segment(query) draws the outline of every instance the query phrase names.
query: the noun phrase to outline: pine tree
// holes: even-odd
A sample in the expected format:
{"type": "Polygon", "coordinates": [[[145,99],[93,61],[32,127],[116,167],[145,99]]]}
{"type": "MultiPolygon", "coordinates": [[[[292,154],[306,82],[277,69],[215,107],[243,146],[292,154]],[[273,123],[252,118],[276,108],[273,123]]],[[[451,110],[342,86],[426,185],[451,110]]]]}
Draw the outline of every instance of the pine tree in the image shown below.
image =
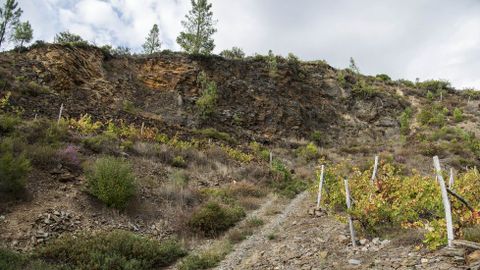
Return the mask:
{"type": "Polygon", "coordinates": [[[65,32],[61,32],[55,35],[54,39],[54,43],[63,44],[88,44],[88,42],[82,39],[82,37],[78,35],[71,33],[68,31],[63,31],[65,32]]]}
{"type": "Polygon", "coordinates": [[[0,48],[5,40],[8,32],[19,24],[19,20],[22,13],[23,13],[22,9],[18,7],[18,3],[14,0],[6,0],[6,1],[3,7],[0,7],[0,48]]]}
{"type": "Polygon", "coordinates": [[[161,45],[160,39],[159,36],[159,29],[157,24],[154,24],[148,36],[147,37],[145,42],[142,47],[143,47],[145,55],[146,54],[152,54],[160,51],[161,45]]]}
{"type": "Polygon", "coordinates": [[[213,26],[217,23],[213,19],[213,13],[211,10],[212,5],[206,0],[191,0],[192,8],[186,16],[186,20],[182,21],[182,25],[186,30],[181,32],[177,39],[177,42],[186,52],[194,54],[203,54],[207,55],[211,53],[215,47],[212,35],[217,31],[213,26]]]}
{"type": "Polygon", "coordinates": [[[13,33],[12,40],[17,43],[20,43],[20,47],[23,47],[24,43],[28,43],[32,40],[33,36],[33,30],[30,24],[27,20],[27,22],[19,23],[15,28],[14,35],[13,33]]]}
{"type": "Polygon", "coordinates": [[[360,73],[360,71],[353,58],[354,57],[350,57],[350,64],[349,69],[358,74],[360,73]]]}

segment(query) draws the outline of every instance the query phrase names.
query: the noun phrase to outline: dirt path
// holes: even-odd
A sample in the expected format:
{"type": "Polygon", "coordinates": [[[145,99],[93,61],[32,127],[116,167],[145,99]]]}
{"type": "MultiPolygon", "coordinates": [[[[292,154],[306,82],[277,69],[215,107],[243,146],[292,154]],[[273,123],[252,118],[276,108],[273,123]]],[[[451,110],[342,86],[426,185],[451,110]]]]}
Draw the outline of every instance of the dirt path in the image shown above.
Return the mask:
{"type": "Polygon", "coordinates": [[[250,257],[255,250],[259,245],[264,245],[268,243],[268,237],[275,235],[275,232],[282,223],[284,223],[285,219],[291,215],[292,211],[296,211],[301,203],[308,197],[308,193],[304,192],[296,197],[285,209],[283,212],[276,217],[269,223],[264,226],[259,232],[253,235],[235,247],[235,250],[227,256],[223,262],[216,268],[221,269],[237,269],[237,266],[241,265],[244,260],[250,257]]]}
{"type": "Polygon", "coordinates": [[[440,256],[440,252],[434,253],[429,253],[423,250],[418,251],[412,246],[403,246],[386,241],[375,239],[355,249],[349,246],[349,239],[345,224],[338,221],[330,216],[315,217],[309,214],[308,209],[313,206],[313,200],[307,193],[303,193],[291,202],[282,213],[273,219],[257,233],[253,235],[237,246],[216,269],[353,269],[468,269],[454,264],[454,258],[450,257],[440,256]]]}

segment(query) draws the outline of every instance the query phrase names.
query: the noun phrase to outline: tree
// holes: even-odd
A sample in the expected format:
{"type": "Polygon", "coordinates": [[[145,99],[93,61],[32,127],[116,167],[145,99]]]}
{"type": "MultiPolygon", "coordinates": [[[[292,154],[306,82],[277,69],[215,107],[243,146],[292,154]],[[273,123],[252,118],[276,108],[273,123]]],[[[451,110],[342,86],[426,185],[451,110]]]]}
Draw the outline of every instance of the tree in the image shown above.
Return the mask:
{"type": "Polygon", "coordinates": [[[61,32],[55,35],[54,39],[54,43],[61,44],[67,44],[71,43],[78,44],[83,43],[81,44],[86,44],[88,43],[84,40],[78,35],[71,33],[68,31],[63,31],[65,32],[61,32]]]}
{"type": "Polygon", "coordinates": [[[207,55],[211,53],[215,47],[212,35],[217,31],[213,26],[217,23],[213,19],[213,13],[211,10],[212,5],[208,3],[208,0],[191,0],[192,8],[186,16],[186,20],[182,21],[182,24],[185,29],[177,38],[177,42],[186,52],[194,54],[203,54],[207,55]]]}
{"type": "Polygon", "coordinates": [[[349,69],[358,74],[360,73],[360,71],[353,58],[354,57],[350,57],[350,62],[349,69]]]}
{"type": "Polygon", "coordinates": [[[159,29],[157,24],[154,24],[149,34],[146,39],[145,43],[143,45],[144,53],[148,54],[152,54],[160,51],[161,45],[161,43],[159,37],[159,29]]]}
{"type": "Polygon", "coordinates": [[[6,0],[4,6],[0,8],[0,48],[6,38],[8,32],[19,24],[19,19],[22,13],[23,13],[22,9],[18,7],[18,3],[14,0],[6,0]]]}
{"type": "Polygon", "coordinates": [[[245,54],[242,49],[237,47],[234,47],[230,50],[224,50],[220,53],[220,57],[221,56],[228,59],[243,59],[245,56],[245,54]]]}
{"type": "Polygon", "coordinates": [[[33,38],[33,30],[30,24],[27,20],[27,22],[19,23],[15,28],[14,35],[13,33],[12,40],[17,43],[20,43],[20,47],[23,47],[24,42],[25,43],[29,43],[33,38]]]}

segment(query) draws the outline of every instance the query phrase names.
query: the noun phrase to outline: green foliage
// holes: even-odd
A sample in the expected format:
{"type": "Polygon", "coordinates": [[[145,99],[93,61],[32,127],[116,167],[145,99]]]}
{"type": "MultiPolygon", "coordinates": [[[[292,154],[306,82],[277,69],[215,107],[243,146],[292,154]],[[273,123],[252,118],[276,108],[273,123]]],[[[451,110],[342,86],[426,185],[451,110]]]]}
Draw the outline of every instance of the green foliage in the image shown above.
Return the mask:
{"type": "Polygon", "coordinates": [[[200,134],[208,138],[210,138],[224,141],[228,143],[235,143],[235,141],[228,133],[222,132],[219,131],[214,128],[205,128],[207,129],[196,130],[192,131],[196,134],[200,134]]]}
{"type": "Polygon", "coordinates": [[[24,43],[28,43],[32,40],[33,36],[33,31],[29,22],[28,21],[26,22],[22,22],[15,26],[14,33],[12,37],[12,40],[19,44],[20,47],[23,47],[24,43]]]}
{"type": "Polygon", "coordinates": [[[187,167],[187,164],[185,160],[182,156],[175,156],[172,160],[171,162],[172,166],[180,168],[184,168],[187,167]]]}
{"type": "Polygon", "coordinates": [[[318,144],[316,145],[320,145],[325,142],[323,140],[323,135],[321,131],[317,130],[313,131],[310,135],[310,139],[316,143],[318,144]]]}
{"type": "Polygon", "coordinates": [[[439,104],[435,103],[433,104],[428,105],[424,108],[423,108],[417,116],[417,120],[423,125],[432,126],[442,127],[445,125],[446,121],[446,116],[449,112],[448,109],[439,104]]]}
{"type": "Polygon", "coordinates": [[[245,56],[245,54],[241,48],[237,47],[233,47],[232,49],[228,50],[224,50],[220,53],[220,57],[221,56],[228,59],[238,59],[236,60],[243,59],[245,56]]]}
{"type": "Polygon", "coordinates": [[[303,191],[308,187],[307,183],[294,177],[288,168],[281,162],[277,160],[274,160],[272,166],[272,171],[274,175],[273,181],[271,182],[271,186],[281,195],[291,198],[303,191]]]}
{"type": "Polygon", "coordinates": [[[297,149],[297,154],[298,156],[306,159],[307,160],[314,160],[320,157],[320,152],[318,148],[314,143],[311,142],[305,146],[301,147],[297,149]]]}
{"type": "Polygon", "coordinates": [[[390,82],[391,80],[391,78],[386,74],[378,74],[375,76],[376,78],[377,79],[384,82],[390,82]]]}
{"type": "Polygon", "coordinates": [[[205,72],[201,72],[198,77],[198,81],[201,87],[202,91],[201,95],[197,101],[196,100],[196,105],[200,112],[201,117],[205,119],[213,115],[216,109],[216,105],[218,97],[216,83],[213,81],[209,81],[206,76],[205,72]]]}
{"type": "Polygon", "coordinates": [[[187,257],[183,260],[179,267],[180,270],[191,270],[210,269],[218,265],[226,256],[233,248],[231,243],[227,241],[222,241],[222,242],[215,244],[210,248],[198,254],[194,254],[187,257]]]}
{"type": "Polygon", "coordinates": [[[266,60],[269,73],[269,75],[273,77],[277,75],[278,69],[277,57],[273,54],[272,50],[269,50],[266,60]]]}
{"type": "Polygon", "coordinates": [[[451,83],[445,80],[426,80],[428,81],[418,82],[417,81],[416,86],[421,89],[428,91],[430,91],[436,94],[439,94],[441,90],[447,90],[451,89],[451,83]]]}
{"type": "Polygon", "coordinates": [[[253,160],[253,156],[247,153],[245,153],[240,150],[224,145],[221,146],[221,147],[223,151],[224,151],[233,159],[243,163],[248,163],[252,161],[253,160]]]}
{"type": "Polygon", "coordinates": [[[82,140],[82,143],[84,147],[98,153],[107,152],[113,152],[117,147],[118,146],[118,142],[115,136],[110,136],[107,134],[102,134],[91,137],[88,137],[82,140]]]}
{"type": "Polygon", "coordinates": [[[408,135],[410,132],[410,122],[413,115],[412,109],[409,107],[402,112],[402,113],[399,118],[400,126],[400,133],[403,135],[408,135]]]}
{"type": "Polygon", "coordinates": [[[352,90],[352,93],[357,96],[359,96],[363,98],[370,98],[376,96],[379,92],[379,91],[374,85],[367,83],[365,80],[361,79],[357,81],[357,82],[352,90]]]}
{"type": "Polygon", "coordinates": [[[110,207],[113,207],[119,209],[124,209],[127,205],[129,201],[135,194],[135,177],[132,172],[130,164],[122,159],[111,157],[104,157],[96,160],[95,164],[91,170],[87,175],[89,192],[110,207]]]}
{"type": "Polygon", "coordinates": [[[196,232],[201,233],[205,235],[210,237],[218,235],[228,229],[234,225],[243,218],[245,217],[245,213],[244,209],[238,206],[233,206],[223,205],[217,202],[209,201],[192,213],[192,215],[188,221],[188,226],[196,232]]]}
{"type": "Polygon", "coordinates": [[[14,150],[15,150],[11,140],[3,139],[0,145],[0,192],[7,194],[17,194],[23,190],[25,186],[27,177],[31,169],[29,160],[26,158],[24,154],[16,154],[14,150]]]}
{"type": "Polygon", "coordinates": [[[48,264],[42,261],[37,259],[31,258],[31,256],[27,254],[23,254],[13,251],[6,249],[0,248],[0,269],[5,270],[21,270],[19,269],[28,270],[54,270],[58,268],[48,264]]]}
{"type": "Polygon", "coordinates": [[[57,155],[58,149],[54,145],[48,144],[44,145],[43,143],[39,145],[33,145],[29,146],[28,150],[28,156],[30,159],[32,164],[38,168],[47,169],[51,169],[55,167],[55,166],[59,164],[59,160],[57,155]]]}
{"type": "Polygon", "coordinates": [[[415,87],[415,83],[409,80],[404,79],[400,79],[397,81],[401,84],[402,84],[407,87],[413,88],[415,87]]]}
{"type": "MultiPolygon", "coordinates": [[[[380,235],[384,229],[393,230],[412,228],[420,228],[426,230],[424,243],[433,250],[446,243],[446,234],[444,218],[444,212],[438,182],[432,177],[424,177],[414,170],[406,176],[400,169],[389,163],[381,162],[375,183],[373,186],[370,179],[373,168],[363,171],[357,168],[352,168],[350,173],[348,173],[349,185],[354,203],[350,213],[359,224],[364,233],[368,235],[380,235]]],[[[347,171],[343,165],[327,166],[324,185],[325,189],[325,203],[331,208],[337,210],[346,210],[345,203],[345,188],[343,182],[343,176],[347,171]]],[[[455,191],[463,196],[470,202],[474,202],[473,207],[479,208],[480,188],[478,184],[480,177],[474,170],[456,176],[455,191]]],[[[473,214],[458,201],[452,200],[453,215],[460,230],[463,231],[463,227],[468,228],[480,221],[479,214],[473,214]]],[[[316,186],[311,190],[316,192],[316,186]]]]}
{"type": "Polygon", "coordinates": [[[426,97],[429,101],[433,101],[435,97],[436,96],[432,93],[434,92],[428,91],[426,95],[426,97]]]}
{"type": "Polygon", "coordinates": [[[349,69],[355,73],[358,74],[360,74],[360,71],[353,58],[354,57],[350,57],[350,61],[349,59],[350,62],[349,69]]]}
{"type": "Polygon", "coordinates": [[[257,217],[252,217],[246,220],[247,226],[255,228],[255,227],[259,227],[264,225],[264,221],[261,219],[257,217]]]}
{"type": "Polygon", "coordinates": [[[149,33],[148,37],[147,37],[145,42],[142,46],[145,54],[151,54],[155,53],[160,52],[161,48],[161,44],[159,36],[160,35],[158,25],[156,24],[155,23],[149,33]]]}
{"type": "Polygon", "coordinates": [[[98,121],[94,122],[92,120],[90,115],[88,114],[83,114],[78,120],[74,119],[70,119],[69,123],[70,127],[80,132],[80,133],[85,135],[95,133],[102,127],[102,123],[98,121]]]}
{"type": "Polygon", "coordinates": [[[455,108],[453,112],[454,121],[458,123],[458,122],[462,122],[464,118],[463,113],[463,111],[459,108],[455,108]]]}
{"type": "Polygon", "coordinates": [[[344,88],[345,88],[349,85],[348,84],[345,77],[346,77],[346,75],[344,71],[340,70],[339,72],[338,70],[337,77],[337,81],[340,86],[344,88]]]}
{"type": "Polygon", "coordinates": [[[160,242],[136,235],[136,234],[129,232],[117,230],[110,232],[102,232],[91,235],[88,234],[77,236],[70,235],[56,239],[38,250],[38,257],[53,264],[61,265],[65,265],[74,269],[84,270],[97,269],[101,270],[118,269],[126,270],[149,269],[157,269],[171,264],[186,254],[177,241],[171,240],[160,242]]]}
{"type": "Polygon", "coordinates": [[[212,5],[206,0],[191,0],[192,8],[186,16],[186,20],[182,21],[182,25],[184,29],[177,38],[177,43],[187,52],[193,54],[198,54],[209,55],[215,47],[213,37],[212,39],[213,34],[217,31],[214,27],[216,21],[213,20],[213,12],[211,11],[212,5]]]}
{"type": "Polygon", "coordinates": [[[68,31],[57,33],[54,38],[54,43],[66,45],[79,46],[83,46],[88,45],[88,42],[84,40],[78,35],[71,33],[68,31]]]}
{"type": "Polygon", "coordinates": [[[480,100],[480,90],[472,89],[465,89],[461,91],[461,94],[469,100],[480,100]]]}
{"type": "Polygon", "coordinates": [[[122,103],[122,107],[125,112],[128,112],[133,114],[134,113],[137,111],[137,108],[136,108],[134,103],[128,100],[124,100],[122,103]]]}
{"type": "Polygon", "coordinates": [[[14,131],[16,126],[21,123],[21,119],[17,115],[11,114],[0,114],[0,134],[3,133],[8,133],[14,131]]]}
{"type": "Polygon", "coordinates": [[[48,87],[40,85],[34,81],[31,81],[27,83],[22,90],[23,91],[21,92],[29,95],[35,97],[41,94],[49,93],[50,91],[50,89],[48,87]]]}
{"type": "Polygon", "coordinates": [[[19,19],[23,12],[21,8],[18,6],[18,2],[15,0],[6,0],[3,6],[4,7],[0,7],[0,48],[7,38],[6,36],[9,32],[19,24],[19,19]]]}

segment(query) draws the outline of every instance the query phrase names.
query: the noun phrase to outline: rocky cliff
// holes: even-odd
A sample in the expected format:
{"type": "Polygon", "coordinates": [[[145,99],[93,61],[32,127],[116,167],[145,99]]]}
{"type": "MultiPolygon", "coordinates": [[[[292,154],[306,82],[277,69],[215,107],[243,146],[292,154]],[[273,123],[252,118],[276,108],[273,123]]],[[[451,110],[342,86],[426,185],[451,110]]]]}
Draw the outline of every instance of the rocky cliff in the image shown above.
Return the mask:
{"type": "Polygon", "coordinates": [[[61,103],[65,103],[65,116],[74,117],[87,113],[100,120],[119,119],[152,125],[165,132],[187,134],[189,129],[211,126],[244,139],[268,142],[286,138],[308,138],[313,131],[320,131],[326,144],[344,144],[346,140],[372,142],[399,133],[398,115],[409,105],[407,99],[401,96],[405,87],[401,84],[388,84],[372,77],[356,76],[350,72],[336,70],[323,62],[300,62],[294,63],[278,57],[278,70],[274,75],[270,72],[265,58],[257,57],[240,60],[228,60],[214,56],[209,57],[191,56],[180,53],[165,52],[152,56],[134,56],[114,57],[94,47],[76,47],[56,45],[47,45],[34,48],[22,53],[12,52],[0,54],[0,75],[5,84],[5,89],[30,88],[29,95],[14,95],[11,101],[25,109],[25,117],[33,117],[36,113],[55,118],[61,103]],[[214,115],[207,120],[200,118],[195,105],[201,91],[196,79],[200,71],[205,71],[209,79],[216,82],[219,96],[214,115]],[[380,90],[364,93],[358,89],[358,80],[365,81],[380,90]]]}

